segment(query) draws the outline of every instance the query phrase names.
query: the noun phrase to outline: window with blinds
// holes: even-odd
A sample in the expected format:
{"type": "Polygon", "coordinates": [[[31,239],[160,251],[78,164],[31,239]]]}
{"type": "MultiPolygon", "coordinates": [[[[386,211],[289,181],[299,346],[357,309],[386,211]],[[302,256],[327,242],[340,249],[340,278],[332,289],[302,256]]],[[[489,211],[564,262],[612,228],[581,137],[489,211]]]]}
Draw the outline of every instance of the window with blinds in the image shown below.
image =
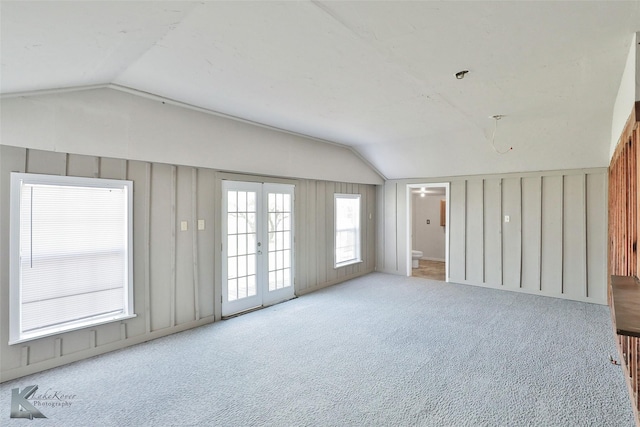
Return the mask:
{"type": "Polygon", "coordinates": [[[335,216],[335,268],[361,262],[360,212],[360,194],[334,194],[335,216]]]}
{"type": "Polygon", "coordinates": [[[62,332],[133,317],[132,278],[132,181],[11,173],[11,229],[10,344],[16,343],[62,332]]]}

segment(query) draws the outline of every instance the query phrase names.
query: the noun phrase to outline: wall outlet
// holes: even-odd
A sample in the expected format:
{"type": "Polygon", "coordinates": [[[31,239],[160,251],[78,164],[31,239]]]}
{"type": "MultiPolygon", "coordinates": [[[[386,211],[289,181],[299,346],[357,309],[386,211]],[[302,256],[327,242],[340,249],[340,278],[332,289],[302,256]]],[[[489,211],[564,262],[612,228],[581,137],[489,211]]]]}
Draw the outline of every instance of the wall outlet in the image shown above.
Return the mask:
{"type": "Polygon", "coordinates": [[[197,221],[198,230],[205,230],[205,220],[201,219],[197,221]]]}
{"type": "Polygon", "coordinates": [[[180,227],[181,231],[187,231],[188,229],[188,222],[186,221],[181,221],[180,223],[180,227]]]}
{"type": "Polygon", "coordinates": [[[509,223],[510,221],[510,217],[509,215],[505,215],[504,217],[504,221],[505,223],[509,223]]]}

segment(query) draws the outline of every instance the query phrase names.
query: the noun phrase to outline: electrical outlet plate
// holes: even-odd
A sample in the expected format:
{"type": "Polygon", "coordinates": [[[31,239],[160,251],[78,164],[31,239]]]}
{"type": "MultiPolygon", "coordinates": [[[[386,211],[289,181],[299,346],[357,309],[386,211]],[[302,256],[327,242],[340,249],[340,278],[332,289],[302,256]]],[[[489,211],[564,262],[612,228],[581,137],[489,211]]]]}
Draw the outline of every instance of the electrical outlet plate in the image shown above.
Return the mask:
{"type": "Polygon", "coordinates": [[[504,217],[504,221],[505,223],[509,223],[510,221],[510,217],[509,215],[505,215],[504,217]]]}

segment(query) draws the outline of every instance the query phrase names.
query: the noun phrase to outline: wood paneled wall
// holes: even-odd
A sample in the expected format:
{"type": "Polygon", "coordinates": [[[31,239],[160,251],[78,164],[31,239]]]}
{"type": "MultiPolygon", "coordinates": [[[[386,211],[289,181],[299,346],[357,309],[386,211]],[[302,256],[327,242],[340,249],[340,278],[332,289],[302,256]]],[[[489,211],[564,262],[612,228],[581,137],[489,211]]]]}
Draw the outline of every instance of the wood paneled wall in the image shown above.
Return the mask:
{"type": "Polygon", "coordinates": [[[295,291],[299,295],[374,271],[376,190],[374,185],[367,185],[311,180],[296,180],[233,174],[202,168],[52,152],[5,146],[0,146],[0,364],[0,381],[7,380],[198,326],[220,319],[220,299],[222,287],[220,273],[221,256],[220,215],[223,179],[296,184],[295,215],[295,291]],[[111,323],[9,346],[9,177],[11,171],[20,172],[133,180],[134,184],[134,301],[137,317],[119,322],[111,323]],[[333,192],[362,194],[362,263],[336,269],[333,262],[334,230],[333,192]],[[197,230],[197,220],[205,220],[205,230],[197,230]],[[188,221],[188,231],[180,231],[180,221],[188,221]]]}
{"type": "Polygon", "coordinates": [[[388,181],[378,195],[383,204],[379,235],[378,269],[394,274],[407,274],[407,261],[410,257],[408,235],[410,215],[406,201],[407,186],[422,183],[449,183],[449,278],[452,282],[517,291],[602,304],[607,303],[607,242],[607,168],[587,169],[417,180],[388,181]]]}
{"type": "Polygon", "coordinates": [[[453,282],[484,285],[598,303],[606,303],[605,225],[606,211],[603,205],[606,197],[606,170],[576,171],[533,175],[484,178],[472,178],[451,182],[450,278],[453,282]]]}
{"type": "MultiPolygon", "coordinates": [[[[639,186],[638,164],[640,160],[639,151],[637,146],[640,141],[640,102],[636,102],[633,110],[626,124],[611,161],[609,171],[609,275],[638,277],[638,273],[640,269],[637,251],[639,222],[638,217],[640,210],[638,204],[640,200],[638,192],[639,186]]],[[[636,417],[636,424],[640,427],[640,337],[622,335],[616,335],[616,339],[636,417]]],[[[611,308],[614,330],[616,330],[615,314],[616,310],[628,309],[628,307],[617,307],[612,295],[611,280],[608,289],[608,297],[611,308]]],[[[640,294],[640,288],[636,280],[637,293],[640,294]]],[[[640,307],[635,308],[640,312],[640,307]]]]}

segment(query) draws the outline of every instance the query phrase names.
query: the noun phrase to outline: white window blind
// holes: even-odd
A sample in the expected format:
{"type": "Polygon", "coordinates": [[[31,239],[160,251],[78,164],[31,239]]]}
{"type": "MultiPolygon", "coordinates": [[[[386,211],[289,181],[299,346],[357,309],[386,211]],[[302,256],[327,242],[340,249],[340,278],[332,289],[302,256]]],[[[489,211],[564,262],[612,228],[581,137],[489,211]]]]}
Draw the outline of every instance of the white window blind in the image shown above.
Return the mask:
{"type": "Polygon", "coordinates": [[[11,342],[19,342],[47,335],[129,317],[132,313],[131,268],[131,182],[99,179],[23,174],[12,174],[11,317],[11,342]]]}
{"type": "Polygon", "coordinates": [[[334,194],[335,208],[335,267],[339,267],[359,262],[361,262],[360,240],[360,194],[334,194]]]}

